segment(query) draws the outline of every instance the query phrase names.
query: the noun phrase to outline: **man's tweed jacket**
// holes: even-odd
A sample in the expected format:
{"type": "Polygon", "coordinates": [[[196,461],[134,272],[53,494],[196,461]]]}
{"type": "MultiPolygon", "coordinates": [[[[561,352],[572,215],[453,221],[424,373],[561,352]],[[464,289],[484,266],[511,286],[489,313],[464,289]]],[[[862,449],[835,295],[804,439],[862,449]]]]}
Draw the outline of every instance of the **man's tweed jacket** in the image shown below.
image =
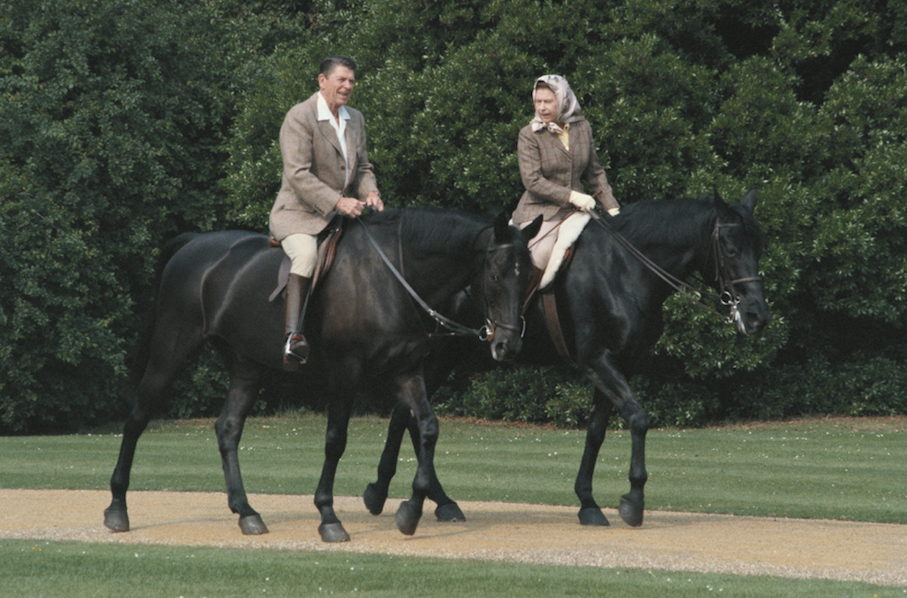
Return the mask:
{"type": "Polygon", "coordinates": [[[280,146],[284,164],[281,187],[270,215],[270,234],[279,241],[294,233],[314,235],[322,231],[336,214],[335,207],[341,196],[355,197],[363,201],[370,191],[377,191],[376,179],[367,155],[364,117],[360,112],[347,106],[350,118],[347,122],[345,131],[350,173],[349,183],[344,187],[346,166],[335,130],[328,121],[317,121],[317,93],[288,111],[280,131],[280,146]]]}

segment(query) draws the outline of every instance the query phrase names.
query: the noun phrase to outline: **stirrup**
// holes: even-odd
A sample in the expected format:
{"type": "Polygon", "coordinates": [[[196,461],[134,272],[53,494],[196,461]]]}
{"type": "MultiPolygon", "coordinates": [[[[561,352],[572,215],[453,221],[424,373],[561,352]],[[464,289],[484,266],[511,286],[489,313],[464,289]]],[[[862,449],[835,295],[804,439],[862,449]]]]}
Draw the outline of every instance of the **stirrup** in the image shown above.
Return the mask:
{"type": "Polygon", "coordinates": [[[298,365],[306,363],[310,352],[310,347],[304,337],[297,333],[293,333],[288,336],[284,349],[284,362],[287,369],[295,369],[298,365]]]}

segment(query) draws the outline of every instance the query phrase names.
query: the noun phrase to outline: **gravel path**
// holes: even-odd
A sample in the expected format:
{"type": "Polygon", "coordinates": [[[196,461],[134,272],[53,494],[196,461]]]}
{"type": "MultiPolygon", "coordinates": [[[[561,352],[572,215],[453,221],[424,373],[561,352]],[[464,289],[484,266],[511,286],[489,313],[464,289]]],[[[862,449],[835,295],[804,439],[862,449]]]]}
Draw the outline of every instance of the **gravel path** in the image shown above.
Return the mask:
{"type": "Polygon", "coordinates": [[[222,493],[130,492],[131,533],[113,534],[104,529],[102,512],[110,500],[107,491],[0,490],[0,538],[119,543],[260,548],[357,553],[373,552],[397,555],[588,566],[772,575],[793,578],[823,578],[907,587],[907,526],[818,520],[798,520],[648,511],[642,528],[628,528],[613,511],[605,510],[612,524],[610,528],[589,528],[578,525],[575,508],[506,503],[459,502],[468,519],[467,523],[441,524],[428,511],[415,535],[407,538],[396,531],[392,515],[399,501],[389,500],[385,514],[371,517],[358,497],[335,497],[335,507],[353,541],[333,546],[322,543],[317,534],[318,518],[310,496],[256,495],[249,497],[271,531],[265,536],[243,537],[222,493]]]}

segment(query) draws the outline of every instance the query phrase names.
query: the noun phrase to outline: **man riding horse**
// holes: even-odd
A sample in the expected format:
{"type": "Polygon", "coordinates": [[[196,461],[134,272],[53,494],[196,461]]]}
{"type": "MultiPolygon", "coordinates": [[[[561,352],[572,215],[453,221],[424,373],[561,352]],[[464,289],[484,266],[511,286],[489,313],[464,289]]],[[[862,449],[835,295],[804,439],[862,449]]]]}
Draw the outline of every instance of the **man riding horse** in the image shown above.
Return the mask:
{"type": "Polygon", "coordinates": [[[293,370],[308,359],[310,347],[303,335],[299,319],[315,268],[317,255],[317,237],[338,213],[353,218],[359,217],[367,206],[382,212],[384,206],[379,194],[373,170],[367,155],[364,118],[360,112],[346,105],[352,93],[356,75],[356,63],[346,56],[331,56],[322,61],[318,78],[320,91],[289,110],[282,125],[279,136],[283,165],[282,184],[270,214],[269,224],[271,236],[279,242],[292,262],[286,290],[284,369],[293,370]]]}

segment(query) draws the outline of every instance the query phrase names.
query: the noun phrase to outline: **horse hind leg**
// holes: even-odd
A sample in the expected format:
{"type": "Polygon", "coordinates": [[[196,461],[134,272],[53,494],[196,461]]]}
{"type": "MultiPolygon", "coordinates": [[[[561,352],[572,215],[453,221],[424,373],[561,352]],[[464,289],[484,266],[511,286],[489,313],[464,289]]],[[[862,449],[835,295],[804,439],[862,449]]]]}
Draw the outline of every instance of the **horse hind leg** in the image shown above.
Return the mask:
{"type": "MultiPolygon", "coordinates": [[[[381,515],[389,492],[389,485],[396,472],[396,468],[403,437],[408,428],[415,451],[418,453],[421,443],[418,423],[412,415],[410,407],[398,402],[393,410],[388,427],[388,436],[379,463],[376,482],[368,484],[363,497],[364,503],[373,515],[381,515]]],[[[457,503],[446,494],[439,480],[435,477],[432,481],[427,498],[436,503],[435,516],[439,522],[461,522],[467,519],[457,503]]]]}
{"type": "Polygon", "coordinates": [[[401,404],[397,404],[393,409],[388,426],[388,435],[379,462],[376,481],[368,484],[362,498],[366,507],[372,515],[380,515],[383,511],[389,490],[389,485],[396,472],[398,458],[403,436],[409,424],[411,417],[409,408],[401,404]]]}
{"type": "MultiPolygon", "coordinates": [[[[110,480],[112,499],[110,505],[104,510],[104,525],[113,532],[126,532],[130,530],[130,525],[126,500],[126,495],[129,486],[131,469],[138,440],[145,429],[150,419],[146,412],[134,407],[124,425],[122,440],[117,462],[110,480]]],[[[138,397],[140,393],[136,393],[133,397],[133,404],[139,403],[138,397]]]]}
{"type": "Polygon", "coordinates": [[[229,359],[230,375],[230,387],[225,404],[215,426],[225,479],[229,509],[239,515],[239,525],[244,535],[256,535],[265,534],[269,531],[258,512],[251,507],[243,484],[238,458],[238,448],[246,419],[255,400],[261,377],[261,367],[251,363],[242,361],[234,356],[229,359]]]}
{"type": "Polygon", "coordinates": [[[132,406],[124,424],[122,441],[117,462],[110,480],[112,499],[110,505],[104,512],[104,525],[113,532],[128,532],[130,527],[126,497],[130,482],[130,476],[138,440],[146,428],[150,420],[160,409],[173,381],[194,359],[202,343],[200,336],[194,343],[183,337],[182,342],[174,344],[181,349],[175,350],[161,342],[162,336],[159,330],[152,342],[150,356],[141,380],[131,399],[132,406]]]}

